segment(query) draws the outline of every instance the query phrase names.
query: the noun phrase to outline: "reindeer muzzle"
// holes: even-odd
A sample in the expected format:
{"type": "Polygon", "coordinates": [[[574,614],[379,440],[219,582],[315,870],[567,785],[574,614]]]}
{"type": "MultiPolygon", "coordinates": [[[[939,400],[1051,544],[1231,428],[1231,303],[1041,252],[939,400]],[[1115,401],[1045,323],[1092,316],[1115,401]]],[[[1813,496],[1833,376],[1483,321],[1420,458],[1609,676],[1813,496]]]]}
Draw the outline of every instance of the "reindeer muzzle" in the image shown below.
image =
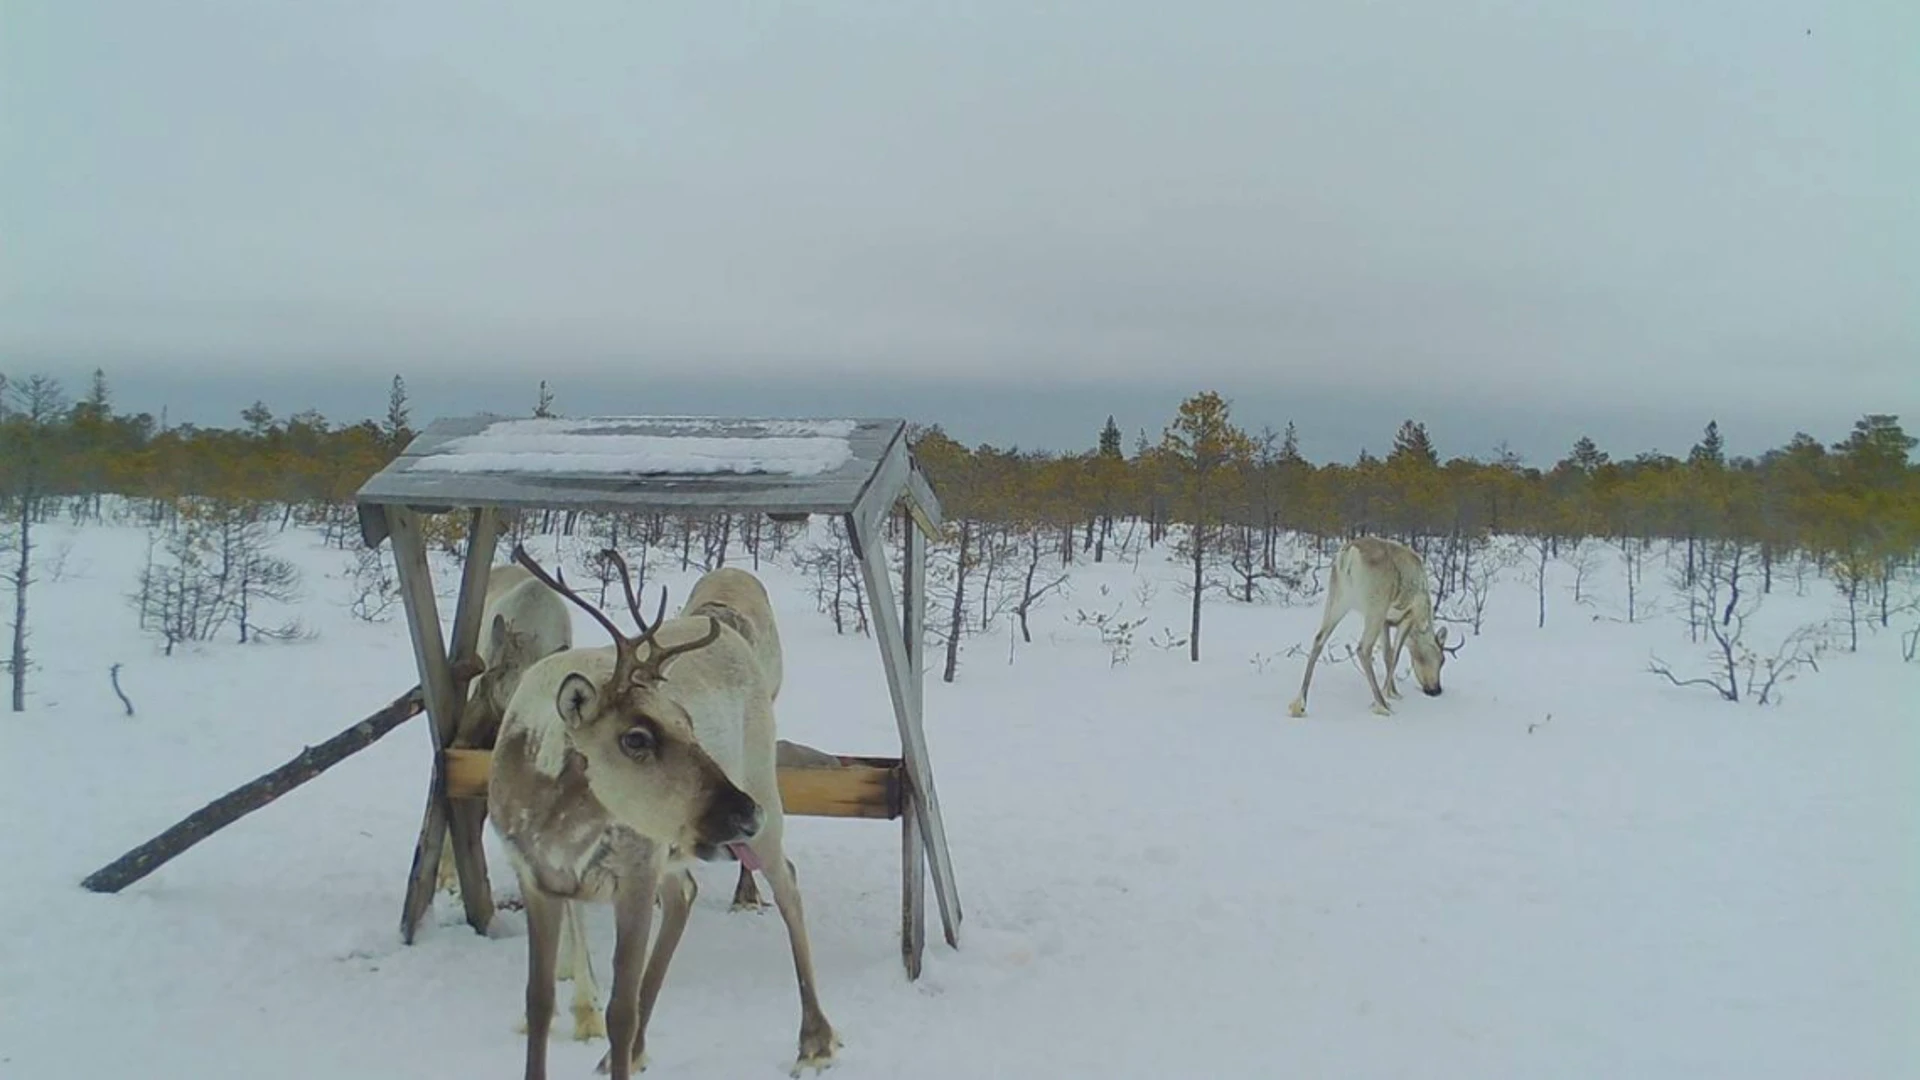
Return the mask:
{"type": "Polygon", "coordinates": [[[752,869],[757,868],[758,862],[746,845],[759,834],[765,823],[765,811],[751,796],[735,788],[714,797],[699,824],[699,841],[695,846],[695,856],[706,861],[720,860],[723,851],[752,869]]]}

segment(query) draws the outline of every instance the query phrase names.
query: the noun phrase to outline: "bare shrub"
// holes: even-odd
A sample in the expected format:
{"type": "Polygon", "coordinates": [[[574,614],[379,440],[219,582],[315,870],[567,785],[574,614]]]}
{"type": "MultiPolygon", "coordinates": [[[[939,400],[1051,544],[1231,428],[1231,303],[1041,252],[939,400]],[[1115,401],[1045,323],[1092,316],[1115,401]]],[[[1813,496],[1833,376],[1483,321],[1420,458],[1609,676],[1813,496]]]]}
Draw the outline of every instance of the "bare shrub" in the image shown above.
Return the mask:
{"type": "Polygon", "coordinates": [[[869,634],[862,568],[842,523],[835,519],[829,526],[830,543],[810,543],[796,550],[794,560],[796,567],[811,579],[817,610],[831,618],[837,635],[851,631],[863,635],[869,634]]]}
{"type": "Polygon", "coordinates": [[[1753,550],[1743,542],[1727,540],[1700,544],[1693,564],[1690,582],[1684,569],[1675,570],[1675,584],[1681,588],[1691,636],[1707,643],[1701,675],[1684,675],[1656,655],[1650,659],[1648,670],[1675,685],[1709,688],[1725,701],[1751,700],[1763,705],[1778,702],[1778,687],[1792,680],[1802,667],[1818,671],[1818,660],[1830,644],[1826,624],[1805,624],[1785,637],[1773,651],[1761,653],[1745,641],[1751,618],[1760,606],[1763,594],[1748,587],[1756,570],[1753,550]]]}
{"type": "MultiPolygon", "coordinates": [[[[1134,633],[1149,620],[1144,614],[1134,618],[1124,617],[1125,603],[1118,600],[1110,610],[1103,611],[1078,608],[1072,618],[1073,624],[1093,628],[1098,634],[1101,642],[1109,650],[1110,668],[1126,664],[1130,659],[1134,643],[1134,633]]],[[[1101,597],[1110,597],[1110,587],[1102,585],[1099,590],[1101,597]]]]}
{"type": "Polygon", "coordinates": [[[1573,570],[1573,577],[1570,588],[1573,602],[1578,606],[1591,606],[1595,600],[1592,594],[1593,583],[1603,565],[1603,561],[1599,545],[1588,538],[1580,537],[1565,541],[1562,545],[1561,559],[1573,570]]]}
{"type": "Polygon", "coordinates": [[[354,618],[371,623],[385,622],[390,618],[394,608],[402,601],[396,574],[384,548],[362,548],[356,554],[346,573],[349,596],[348,610],[354,618]]]}
{"type": "Polygon", "coordinates": [[[1490,542],[1480,546],[1478,557],[1468,560],[1461,572],[1459,587],[1440,609],[1440,614],[1446,621],[1469,624],[1475,636],[1481,635],[1487,605],[1503,571],[1512,565],[1514,555],[1506,548],[1490,542]]]}

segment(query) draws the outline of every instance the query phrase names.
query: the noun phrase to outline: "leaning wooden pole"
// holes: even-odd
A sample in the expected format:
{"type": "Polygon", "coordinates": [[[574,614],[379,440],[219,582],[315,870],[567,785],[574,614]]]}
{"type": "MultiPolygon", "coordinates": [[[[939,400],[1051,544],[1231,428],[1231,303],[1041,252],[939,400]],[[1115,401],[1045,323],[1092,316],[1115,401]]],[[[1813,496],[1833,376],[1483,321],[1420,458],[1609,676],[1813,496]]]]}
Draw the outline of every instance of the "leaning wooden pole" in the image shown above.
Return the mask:
{"type": "Polygon", "coordinates": [[[242,817],[266,805],[370,745],[424,709],[424,697],[417,685],[385,707],[322,743],[308,747],[287,763],[209,803],[172,827],[87,877],[81,884],[91,891],[114,894],[144,877],[214,833],[242,817]]]}

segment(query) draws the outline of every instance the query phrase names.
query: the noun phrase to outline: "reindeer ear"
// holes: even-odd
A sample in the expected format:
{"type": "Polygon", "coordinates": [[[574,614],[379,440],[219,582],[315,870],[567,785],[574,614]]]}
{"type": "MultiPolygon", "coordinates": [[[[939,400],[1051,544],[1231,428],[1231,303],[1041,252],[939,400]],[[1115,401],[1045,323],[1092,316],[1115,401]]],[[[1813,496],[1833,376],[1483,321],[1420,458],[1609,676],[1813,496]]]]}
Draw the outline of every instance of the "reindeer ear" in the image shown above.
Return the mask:
{"type": "Polygon", "coordinates": [[[580,674],[574,672],[565,678],[559,688],[556,699],[556,709],[568,727],[576,729],[585,725],[593,716],[599,693],[592,681],[580,674]]]}
{"type": "Polygon", "coordinates": [[[497,657],[505,651],[505,645],[508,639],[509,629],[503,614],[496,614],[492,620],[489,637],[490,655],[484,658],[492,666],[497,657]]]}

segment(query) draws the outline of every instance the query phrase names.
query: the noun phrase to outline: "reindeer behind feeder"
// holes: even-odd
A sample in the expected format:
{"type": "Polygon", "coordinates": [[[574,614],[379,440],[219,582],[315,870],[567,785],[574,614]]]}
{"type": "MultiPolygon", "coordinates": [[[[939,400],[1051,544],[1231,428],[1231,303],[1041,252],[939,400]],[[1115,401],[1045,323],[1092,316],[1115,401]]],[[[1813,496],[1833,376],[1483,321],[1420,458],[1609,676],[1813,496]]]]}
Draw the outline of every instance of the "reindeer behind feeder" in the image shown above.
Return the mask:
{"type": "Polygon", "coordinates": [[[592,978],[575,903],[611,902],[617,927],[612,989],[604,1020],[612,1044],[601,1066],[619,1080],[644,1066],[645,1029],[697,891],[688,863],[732,859],[767,876],[788,932],[801,998],[799,1066],[828,1064],[838,1041],[816,998],[810,949],[794,867],[785,859],[772,699],[779,682],[779,641],[766,591],[753,576],[737,569],[716,570],[700,578],[679,617],[665,618],[666,597],[649,625],[624,572],[622,584],[640,635],[631,637],[517,548],[513,559],[595,619],[614,638],[612,648],[574,648],[539,661],[526,673],[506,712],[493,756],[487,807],[521,884],[529,935],[526,1078],[543,1078],[563,923],[572,922],[576,1015],[592,978]],[[649,957],[647,945],[656,899],[663,911],[659,935],[649,957]]]}
{"type": "MultiPolygon", "coordinates": [[[[490,567],[477,651],[484,665],[481,674],[470,684],[468,702],[452,745],[460,748],[492,748],[509,701],[526,671],[539,659],[572,647],[571,613],[561,596],[523,567],[510,563],[490,567]]],[[[451,892],[458,882],[450,844],[442,848],[436,888],[451,892]]]]}
{"type": "Polygon", "coordinates": [[[1407,647],[1414,676],[1429,697],[1441,694],[1441,670],[1447,657],[1458,652],[1461,644],[1447,645],[1448,631],[1444,626],[1435,629],[1433,603],[1424,568],[1418,556],[1403,544],[1377,537],[1359,537],[1348,542],[1336,557],[1321,624],[1308,655],[1299,695],[1288,708],[1293,717],[1303,717],[1314,667],[1332,630],[1351,612],[1359,610],[1365,623],[1356,653],[1374,699],[1372,711],[1380,716],[1392,715],[1386,697],[1400,698],[1393,676],[1401,646],[1407,647]],[[1380,643],[1386,662],[1386,693],[1384,697],[1373,667],[1373,649],[1380,643]],[[1391,631],[1400,630],[1397,640],[1391,631]]]}

